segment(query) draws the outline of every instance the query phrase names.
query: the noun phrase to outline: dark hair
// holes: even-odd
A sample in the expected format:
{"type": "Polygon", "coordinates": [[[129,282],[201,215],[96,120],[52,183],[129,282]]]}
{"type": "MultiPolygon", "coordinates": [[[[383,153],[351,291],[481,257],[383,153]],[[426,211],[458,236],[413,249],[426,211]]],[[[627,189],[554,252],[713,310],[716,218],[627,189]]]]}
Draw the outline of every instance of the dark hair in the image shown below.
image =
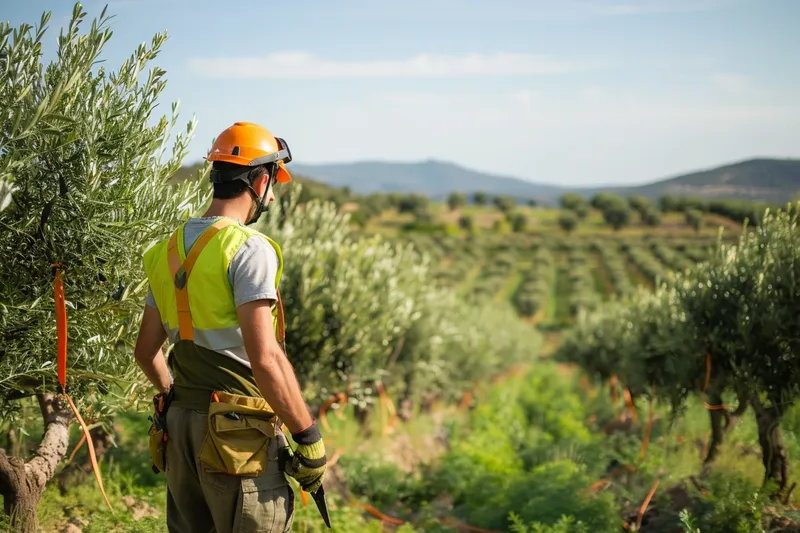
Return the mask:
{"type": "Polygon", "coordinates": [[[247,191],[247,185],[242,179],[230,179],[238,175],[245,174],[246,178],[251,185],[255,181],[268,173],[268,167],[264,165],[253,167],[248,171],[248,167],[227,162],[214,161],[212,164],[212,172],[220,172],[226,175],[230,180],[223,183],[213,183],[213,198],[224,199],[231,199],[239,196],[247,191]]]}

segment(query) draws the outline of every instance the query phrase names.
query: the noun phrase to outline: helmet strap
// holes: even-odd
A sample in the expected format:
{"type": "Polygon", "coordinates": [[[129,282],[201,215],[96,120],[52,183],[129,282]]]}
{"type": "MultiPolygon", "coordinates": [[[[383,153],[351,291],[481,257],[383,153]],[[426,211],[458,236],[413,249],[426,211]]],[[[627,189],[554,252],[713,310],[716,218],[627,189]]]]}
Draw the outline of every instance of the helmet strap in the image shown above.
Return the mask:
{"type": "Polygon", "coordinates": [[[248,189],[252,197],[255,204],[255,211],[248,221],[246,221],[245,225],[251,225],[258,221],[262,214],[267,211],[267,197],[273,185],[277,172],[278,166],[273,164],[267,167],[268,175],[268,182],[263,194],[260,198],[255,190],[249,182],[247,183],[248,189]]]}

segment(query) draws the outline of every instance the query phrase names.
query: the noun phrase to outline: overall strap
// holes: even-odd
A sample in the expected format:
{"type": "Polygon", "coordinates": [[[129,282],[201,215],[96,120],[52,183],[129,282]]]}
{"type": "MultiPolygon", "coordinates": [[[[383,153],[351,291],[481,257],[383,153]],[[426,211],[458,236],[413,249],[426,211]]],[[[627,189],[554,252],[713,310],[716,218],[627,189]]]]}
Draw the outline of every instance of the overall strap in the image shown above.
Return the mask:
{"type": "Polygon", "coordinates": [[[283,306],[281,297],[279,289],[276,289],[277,295],[277,339],[280,344],[282,349],[286,352],[285,338],[285,318],[283,306]]]}
{"type": "Polygon", "coordinates": [[[179,233],[183,231],[183,226],[174,232],[168,243],[168,259],[175,286],[180,339],[194,341],[194,330],[189,303],[187,284],[190,273],[200,254],[211,239],[221,230],[230,225],[236,223],[230,218],[221,218],[204,230],[192,246],[185,260],[181,262],[181,254],[178,248],[178,242],[184,239],[178,239],[179,233]]]}

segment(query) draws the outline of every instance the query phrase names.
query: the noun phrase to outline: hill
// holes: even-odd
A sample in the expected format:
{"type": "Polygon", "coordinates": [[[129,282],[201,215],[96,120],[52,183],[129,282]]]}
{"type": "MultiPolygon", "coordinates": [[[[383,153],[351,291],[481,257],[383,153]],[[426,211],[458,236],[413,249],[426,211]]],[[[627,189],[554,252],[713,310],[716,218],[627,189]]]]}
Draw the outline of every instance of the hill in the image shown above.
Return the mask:
{"type": "Polygon", "coordinates": [[[522,199],[535,198],[544,204],[554,203],[560,194],[570,191],[588,196],[604,191],[625,195],[641,195],[655,199],[666,193],[684,196],[699,196],[709,198],[733,198],[783,203],[800,194],[800,160],[784,159],[754,159],[674,177],[643,185],[628,187],[571,188],[532,182],[512,177],[488,174],[464,168],[454,164],[432,160],[416,163],[366,162],[314,165],[291,164],[289,169],[335,187],[348,187],[356,193],[387,192],[417,192],[439,200],[452,191],[471,193],[478,191],[490,191],[494,194],[510,195],[522,199]]]}
{"type": "Polygon", "coordinates": [[[495,194],[511,195],[522,200],[531,198],[544,199],[555,199],[564,191],[561,187],[531,182],[511,177],[488,174],[472,170],[450,163],[433,160],[417,163],[366,162],[320,165],[302,165],[293,163],[288,166],[290,170],[336,187],[348,187],[354,192],[364,194],[379,192],[413,192],[423,194],[434,199],[443,199],[450,193],[456,191],[467,193],[473,193],[477,191],[491,191],[495,194]]]}
{"type": "Polygon", "coordinates": [[[783,203],[792,199],[800,193],[800,160],[788,159],[753,159],[711,169],[699,171],[636,187],[626,187],[603,189],[609,191],[627,195],[634,194],[655,198],[668,194],[683,196],[698,196],[708,198],[732,198],[783,203]]]}

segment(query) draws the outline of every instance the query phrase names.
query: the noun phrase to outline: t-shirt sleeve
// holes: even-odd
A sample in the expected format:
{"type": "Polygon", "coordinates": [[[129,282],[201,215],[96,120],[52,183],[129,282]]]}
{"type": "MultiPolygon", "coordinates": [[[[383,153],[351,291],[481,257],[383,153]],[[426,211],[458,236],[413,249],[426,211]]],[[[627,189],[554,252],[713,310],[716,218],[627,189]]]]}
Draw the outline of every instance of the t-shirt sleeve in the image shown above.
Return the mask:
{"type": "Polygon", "coordinates": [[[155,301],[154,296],[152,292],[152,289],[148,287],[148,291],[147,293],[145,302],[147,306],[154,308],[157,308],[157,305],[155,301]]]}
{"type": "Polygon", "coordinates": [[[258,236],[251,236],[237,252],[233,258],[229,267],[229,279],[233,288],[235,306],[239,306],[252,301],[263,299],[277,302],[277,293],[275,283],[279,265],[277,253],[271,244],[263,238],[258,236]]]}

